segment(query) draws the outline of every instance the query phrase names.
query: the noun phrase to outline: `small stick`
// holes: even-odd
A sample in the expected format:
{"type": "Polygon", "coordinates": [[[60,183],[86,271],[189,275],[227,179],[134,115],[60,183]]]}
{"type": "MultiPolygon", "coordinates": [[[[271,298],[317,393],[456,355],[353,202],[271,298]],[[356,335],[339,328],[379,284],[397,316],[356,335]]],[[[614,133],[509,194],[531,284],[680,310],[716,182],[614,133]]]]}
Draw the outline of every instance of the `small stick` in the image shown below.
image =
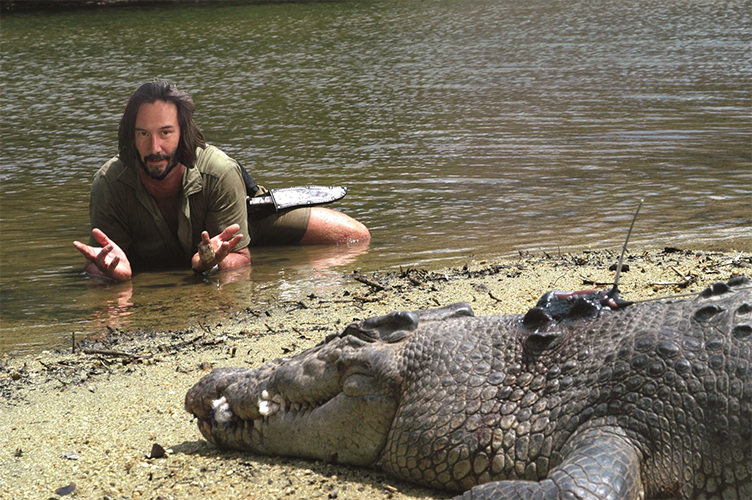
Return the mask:
{"type": "Polygon", "coordinates": [[[194,343],[205,337],[205,334],[200,334],[193,338],[188,340],[183,343],[184,346],[193,344],[194,343]]]}
{"type": "Polygon", "coordinates": [[[383,299],[381,298],[383,297],[377,297],[371,296],[373,297],[361,296],[353,296],[353,299],[362,302],[377,302],[383,299]]]}
{"type": "Polygon", "coordinates": [[[582,276],[583,285],[598,286],[608,286],[612,284],[611,282],[602,282],[595,280],[591,279],[587,279],[583,277],[582,276]]]}
{"type": "Polygon", "coordinates": [[[92,354],[109,356],[120,357],[124,357],[134,359],[145,357],[121,351],[111,350],[89,349],[85,349],[82,351],[86,354],[92,354]]]}
{"type": "Polygon", "coordinates": [[[362,277],[358,275],[352,275],[355,280],[365,284],[374,288],[378,291],[381,291],[386,290],[386,287],[377,282],[364,277],[362,277]]]}
{"type": "Polygon", "coordinates": [[[670,269],[674,271],[679,277],[686,281],[687,280],[687,276],[681,272],[674,266],[670,266],[670,269]]]}
{"type": "Polygon", "coordinates": [[[651,287],[652,286],[680,286],[687,283],[686,282],[686,281],[679,282],[675,282],[665,281],[663,282],[650,282],[651,287]]]}
{"type": "Polygon", "coordinates": [[[613,286],[610,292],[608,293],[609,297],[618,294],[618,284],[622,268],[624,258],[627,248],[628,243],[632,233],[632,231],[638,215],[643,203],[643,199],[640,199],[640,201],[633,217],[619,260],[617,267],[616,273],[613,286]]]}
{"type": "Polygon", "coordinates": [[[408,275],[408,280],[414,285],[419,286],[424,284],[424,282],[410,275],[408,275]]]}

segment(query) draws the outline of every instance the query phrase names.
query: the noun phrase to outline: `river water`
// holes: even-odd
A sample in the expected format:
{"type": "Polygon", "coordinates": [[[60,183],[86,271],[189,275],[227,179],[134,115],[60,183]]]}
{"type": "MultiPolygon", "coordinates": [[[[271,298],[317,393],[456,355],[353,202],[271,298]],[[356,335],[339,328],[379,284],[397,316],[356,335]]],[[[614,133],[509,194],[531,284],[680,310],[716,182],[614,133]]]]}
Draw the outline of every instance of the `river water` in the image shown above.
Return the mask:
{"type": "Polygon", "coordinates": [[[752,5],[749,1],[645,0],[528,0],[389,0],[268,5],[185,5],[11,14],[2,18],[2,91],[0,95],[0,352],[19,353],[69,345],[71,335],[103,331],[107,328],[175,330],[205,323],[269,300],[293,300],[342,282],[348,272],[460,264],[473,258],[620,246],[638,199],[646,200],[633,236],[636,245],[649,247],[722,248],[752,251],[752,122],[751,87],[752,5]],[[220,276],[202,282],[187,271],[141,274],[128,284],[104,285],[87,280],[72,240],[88,238],[88,190],[94,172],[115,153],[118,121],[128,97],[139,84],[154,78],[166,79],[192,94],[197,104],[196,119],[209,141],[245,163],[262,185],[277,187],[305,184],[347,185],[350,194],[335,206],[369,225],[374,239],[367,246],[253,249],[254,266],[232,282],[220,276]]]}

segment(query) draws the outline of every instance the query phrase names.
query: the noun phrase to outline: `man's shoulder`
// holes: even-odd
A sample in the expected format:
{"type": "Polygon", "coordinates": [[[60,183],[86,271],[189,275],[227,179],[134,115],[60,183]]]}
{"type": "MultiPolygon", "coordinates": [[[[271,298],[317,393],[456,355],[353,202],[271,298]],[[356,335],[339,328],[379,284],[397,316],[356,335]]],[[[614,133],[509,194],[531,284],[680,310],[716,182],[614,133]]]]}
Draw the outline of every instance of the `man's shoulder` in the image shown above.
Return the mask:
{"type": "Polygon", "coordinates": [[[134,170],[125,165],[125,164],[117,155],[105,163],[97,172],[94,177],[94,182],[104,180],[110,184],[118,180],[122,181],[129,185],[133,185],[135,179],[134,170]]]}
{"type": "Polygon", "coordinates": [[[207,145],[206,147],[198,149],[196,157],[196,167],[198,171],[205,175],[221,176],[229,170],[239,170],[237,162],[220,149],[211,145],[207,145]]]}

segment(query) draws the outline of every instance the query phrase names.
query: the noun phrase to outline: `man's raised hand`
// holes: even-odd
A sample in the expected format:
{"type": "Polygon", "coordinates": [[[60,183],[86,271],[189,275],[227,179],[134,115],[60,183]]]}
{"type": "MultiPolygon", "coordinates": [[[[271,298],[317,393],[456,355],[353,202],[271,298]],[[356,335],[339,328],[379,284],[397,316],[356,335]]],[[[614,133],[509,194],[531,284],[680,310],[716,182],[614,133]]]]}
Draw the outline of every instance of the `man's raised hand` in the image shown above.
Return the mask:
{"type": "Polygon", "coordinates": [[[237,245],[243,238],[243,234],[236,234],[241,227],[237,224],[232,224],[225,229],[219,234],[211,239],[207,231],[203,231],[201,235],[202,240],[198,246],[198,252],[192,257],[192,265],[194,270],[198,272],[204,272],[211,269],[215,266],[219,266],[219,269],[228,269],[233,268],[250,263],[250,254],[247,249],[240,250],[238,255],[233,255],[231,259],[225,260],[233,251],[237,245]]]}

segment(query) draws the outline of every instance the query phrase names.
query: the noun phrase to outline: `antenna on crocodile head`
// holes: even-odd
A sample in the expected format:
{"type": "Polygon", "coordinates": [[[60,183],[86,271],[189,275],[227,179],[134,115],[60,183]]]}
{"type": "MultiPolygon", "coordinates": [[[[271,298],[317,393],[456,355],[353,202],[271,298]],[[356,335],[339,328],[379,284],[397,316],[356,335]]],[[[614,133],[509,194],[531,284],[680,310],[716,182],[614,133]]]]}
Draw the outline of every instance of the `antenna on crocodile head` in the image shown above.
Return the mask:
{"type": "Polygon", "coordinates": [[[628,244],[630,238],[633,230],[633,228],[644,200],[640,199],[638,206],[635,212],[624,243],[617,267],[613,286],[607,294],[608,298],[617,298],[619,293],[618,286],[624,259],[628,244]]]}

